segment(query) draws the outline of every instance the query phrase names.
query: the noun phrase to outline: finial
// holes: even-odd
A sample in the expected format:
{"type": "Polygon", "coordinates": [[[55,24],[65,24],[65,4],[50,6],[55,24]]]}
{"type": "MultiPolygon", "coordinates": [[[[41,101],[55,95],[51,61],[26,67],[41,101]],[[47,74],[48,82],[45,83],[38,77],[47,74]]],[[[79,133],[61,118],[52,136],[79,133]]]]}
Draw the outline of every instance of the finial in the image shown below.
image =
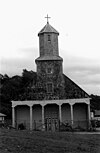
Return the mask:
{"type": "Polygon", "coordinates": [[[48,19],[52,17],[50,17],[49,18],[48,13],[46,18],[45,16],[46,19],[47,17],[47,23],[49,23],[48,19]]]}

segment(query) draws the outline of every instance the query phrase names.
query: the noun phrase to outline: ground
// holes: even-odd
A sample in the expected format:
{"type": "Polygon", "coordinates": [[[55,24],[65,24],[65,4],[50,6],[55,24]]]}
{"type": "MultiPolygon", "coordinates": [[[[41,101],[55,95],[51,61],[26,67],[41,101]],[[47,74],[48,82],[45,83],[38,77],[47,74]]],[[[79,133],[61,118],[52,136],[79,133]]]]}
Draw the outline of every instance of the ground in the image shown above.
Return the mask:
{"type": "Polygon", "coordinates": [[[0,153],[10,153],[8,152],[17,153],[99,153],[100,151],[100,134],[88,134],[86,133],[82,134],[74,133],[68,132],[70,133],[64,132],[50,132],[28,131],[18,131],[13,129],[7,130],[9,129],[0,129],[0,153]]]}

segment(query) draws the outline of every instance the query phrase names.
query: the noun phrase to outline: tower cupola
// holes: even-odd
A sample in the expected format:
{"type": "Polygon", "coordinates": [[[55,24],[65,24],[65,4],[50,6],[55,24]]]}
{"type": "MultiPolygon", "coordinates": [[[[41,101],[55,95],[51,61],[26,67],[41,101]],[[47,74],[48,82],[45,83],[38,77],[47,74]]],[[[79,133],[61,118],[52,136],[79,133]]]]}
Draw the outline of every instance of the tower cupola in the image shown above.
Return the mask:
{"type": "MultiPolygon", "coordinates": [[[[47,19],[47,23],[38,34],[39,38],[39,58],[36,59],[36,61],[39,60],[62,60],[62,59],[59,55],[58,39],[59,32],[52,27],[49,23],[47,19]]],[[[47,15],[46,19],[48,17],[47,15]]]]}

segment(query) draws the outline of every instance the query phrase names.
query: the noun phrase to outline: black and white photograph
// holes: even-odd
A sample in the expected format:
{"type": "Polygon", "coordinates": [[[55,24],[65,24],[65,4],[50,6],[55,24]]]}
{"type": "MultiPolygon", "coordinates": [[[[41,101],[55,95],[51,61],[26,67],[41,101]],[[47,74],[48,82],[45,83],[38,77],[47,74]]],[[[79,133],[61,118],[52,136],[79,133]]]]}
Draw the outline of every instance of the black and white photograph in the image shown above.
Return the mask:
{"type": "Polygon", "coordinates": [[[45,0],[1,0],[0,3],[0,153],[80,153],[100,153],[100,1],[98,0],[49,0],[51,1],[45,0]]]}

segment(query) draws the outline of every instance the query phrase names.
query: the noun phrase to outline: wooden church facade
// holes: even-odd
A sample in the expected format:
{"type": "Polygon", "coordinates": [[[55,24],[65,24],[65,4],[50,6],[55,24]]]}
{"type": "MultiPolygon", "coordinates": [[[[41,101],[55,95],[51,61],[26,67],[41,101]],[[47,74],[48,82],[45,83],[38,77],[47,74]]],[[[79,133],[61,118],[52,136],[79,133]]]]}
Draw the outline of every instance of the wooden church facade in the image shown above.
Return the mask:
{"type": "Polygon", "coordinates": [[[27,130],[28,129],[32,130],[35,129],[41,130],[54,131],[59,130],[61,125],[69,124],[70,126],[74,128],[78,126],[82,126],[81,127],[86,129],[89,127],[90,121],[90,100],[89,95],[71,80],[66,76],[63,73],[63,65],[62,67],[63,60],[59,55],[58,41],[58,37],[59,33],[47,22],[47,23],[42,30],[38,33],[39,39],[39,48],[40,56],[35,60],[37,68],[36,76],[37,76],[36,82],[32,84],[31,88],[33,93],[32,92],[32,96],[31,100],[16,101],[12,101],[12,126],[18,128],[19,124],[23,124],[27,130]]]}

